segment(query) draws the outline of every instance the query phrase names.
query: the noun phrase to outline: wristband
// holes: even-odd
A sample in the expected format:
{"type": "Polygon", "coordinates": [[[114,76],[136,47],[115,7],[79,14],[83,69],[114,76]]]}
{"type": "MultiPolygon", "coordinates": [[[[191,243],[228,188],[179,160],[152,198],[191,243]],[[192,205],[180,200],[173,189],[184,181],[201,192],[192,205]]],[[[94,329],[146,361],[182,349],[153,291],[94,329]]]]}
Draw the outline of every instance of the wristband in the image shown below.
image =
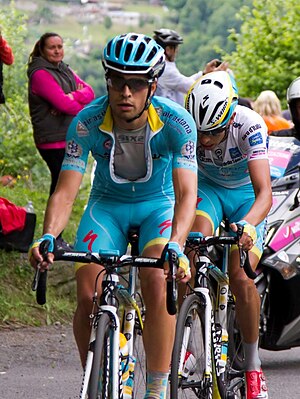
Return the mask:
{"type": "Polygon", "coordinates": [[[236,223],[240,225],[244,226],[243,233],[247,233],[251,238],[253,242],[253,244],[255,244],[257,240],[257,234],[255,226],[254,226],[246,221],[247,220],[242,220],[236,223]]]}
{"type": "Polygon", "coordinates": [[[182,251],[178,243],[176,242],[168,242],[170,243],[166,244],[165,251],[165,259],[167,262],[168,258],[168,254],[167,250],[169,250],[170,249],[175,251],[178,257],[179,265],[179,267],[183,269],[185,274],[186,275],[190,274],[190,268],[189,261],[185,254],[182,251]]]}

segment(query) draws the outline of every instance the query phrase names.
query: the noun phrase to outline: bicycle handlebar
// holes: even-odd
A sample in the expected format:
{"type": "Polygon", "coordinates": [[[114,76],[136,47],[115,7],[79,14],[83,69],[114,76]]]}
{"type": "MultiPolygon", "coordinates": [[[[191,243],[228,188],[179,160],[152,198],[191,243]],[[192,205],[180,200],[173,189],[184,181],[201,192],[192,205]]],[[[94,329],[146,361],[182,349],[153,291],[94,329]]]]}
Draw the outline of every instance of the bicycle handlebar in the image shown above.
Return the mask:
{"type": "MultiPolygon", "coordinates": [[[[188,240],[187,238],[188,245],[196,246],[199,248],[204,248],[213,245],[228,245],[237,244],[240,238],[243,233],[243,226],[237,224],[238,228],[237,235],[235,236],[197,236],[189,235],[188,240]]],[[[247,276],[248,277],[253,280],[258,276],[253,270],[250,264],[248,251],[244,251],[243,249],[239,247],[240,261],[240,265],[244,270],[247,276]]]]}
{"type": "MultiPolygon", "coordinates": [[[[120,257],[118,251],[105,251],[97,253],[76,251],[68,250],[69,251],[59,250],[54,250],[54,261],[72,261],[84,263],[95,263],[103,266],[108,269],[128,266],[143,267],[163,268],[163,262],[161,258],[154,258],[138,256],[128,256],[120,257]]],[[[172,315],[176,314],[177,308],[177,296],[176,275],[178,260],[176,252],[168,250],[173,253],[169,257],[169,263],[171,280],[167,282],[167,306],[168,312],[172,315]]],[[[32,290],[36,292],[36,300],[38,304],[43,305],[46,303],[47,270],[41,272],[37,267],[32,284],[32,290]]],[[[40,252],[44,259],[47,259],[49,244],[51,243],[47,240],[43,240],[40,245],[40,252]]]]}

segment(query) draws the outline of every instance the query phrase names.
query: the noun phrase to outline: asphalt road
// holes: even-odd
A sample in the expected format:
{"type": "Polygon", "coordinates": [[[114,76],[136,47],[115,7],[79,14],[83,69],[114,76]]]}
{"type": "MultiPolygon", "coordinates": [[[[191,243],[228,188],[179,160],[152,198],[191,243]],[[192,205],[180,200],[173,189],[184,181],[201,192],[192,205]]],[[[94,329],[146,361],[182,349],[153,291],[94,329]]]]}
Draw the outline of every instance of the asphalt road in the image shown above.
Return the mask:
{"type": "MultiPolygon", "coordinates": [[[[0,331],[0,399],[69,399],[78,398],[82,373],[76,347],[73,336],[71,326],[57,326],[13,330],[5,329],[0,331]]],[[[277,399],[300,398],[300,384],[299,380],[300,360],[300,347],[287,351],[273,352],[262,350],[261,355],[269,389],[269,399],[277,399]]]]}

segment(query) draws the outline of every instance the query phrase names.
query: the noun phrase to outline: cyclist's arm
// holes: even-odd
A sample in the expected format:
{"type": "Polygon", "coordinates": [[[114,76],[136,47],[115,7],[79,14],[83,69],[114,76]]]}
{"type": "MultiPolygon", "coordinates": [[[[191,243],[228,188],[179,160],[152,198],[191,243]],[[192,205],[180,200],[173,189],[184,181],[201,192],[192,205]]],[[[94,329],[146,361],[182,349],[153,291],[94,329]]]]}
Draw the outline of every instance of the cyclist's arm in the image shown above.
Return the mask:
{"type": "MultiPolygon", "coordinates": [[[[55,191],[50,198],[48,202],[44,221],[43,234],[50,234],[55,237],[56,237],[63,231],[67,224],[72,211],[72,207],[78,192],[82,179],[82,174],[76,171],[68,170],[61,171],[59,177],[55,191]]],[[[46,269],[49,263],[53,263],[53,254],[49,253],[47,262],[42,262],[43,258],[39,252],[39,247],[34,245],[31,251],[30,261],[32,266],[36,267],[38,263],[42,263],[40,268],[46,269]]]]}
{"type": "Polygon", "coordinates": [[[170,241],[176,241],[182,249],[190,231],[195,218],[196,203],[197,199],[197,173],[192,170],[181,168],[175,168],[173,171],[173,180],[175,195],[175,205],[171,236],[170,241]]]}
{"type": "Polygon", "coordinates": [[[50,198],[47,207],[44,222],[43,234],[51,234],[56,237],[63,231],[67,224],[72,210],[73,204],[76,198],[82,179],[83,175],[79,172],[71,170],[62,170],[60,173],[55,191],[50,198]]]}
{"type": "Polygon", "coordinates": [[[268,159],[262,159],[260,160],[255,160],[248,162],[248,167],[252,183],[255,193],[256,198],[254,203],[247,214],[243,217],[246,221],[255,226],[259,224],[267,215],[272,205],[272,193],[271,184],[269,163],[268,159]]]}

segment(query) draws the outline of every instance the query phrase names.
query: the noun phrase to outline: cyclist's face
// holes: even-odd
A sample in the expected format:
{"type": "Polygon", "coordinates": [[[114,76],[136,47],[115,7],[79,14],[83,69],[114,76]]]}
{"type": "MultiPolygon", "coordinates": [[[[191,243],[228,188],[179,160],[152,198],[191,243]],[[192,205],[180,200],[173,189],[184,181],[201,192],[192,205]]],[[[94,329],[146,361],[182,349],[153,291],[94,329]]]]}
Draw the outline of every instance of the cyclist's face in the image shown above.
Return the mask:
{"type": "Polygon", "coordinates": [[[203,134],[198,131],[198,144],[205,150],[212,150],[223,141],[224,138],[226,133],[225,129],[219,133],[215,135],[207,135],[203,134]]]}
{"type": "Polygon", "coordinates": [[[64,54],[63,41],[61,37],[57,36],[53,36],[46,39],[44,48],[42,50],[43,57],[48,61],[56,65],[63,60],[64,56],[64,54]]]}
{"type": "MultiPolygon", "coordinates": [[[[118,125],[126,128],[130,128],[130,123],[126,122],[128,120],[134,117],[141,112],[145,105],[148,93],[149,86],[151,86],[151,96],[154,92],[156,87],[156,82],[151,83],[145,75],[131,74],[129,75],[116,73],[112,72],[108,77],[107,82],[110,104],[114,121],[118,125]]],[[[137,127],[140,125],[144,124],[147,117],[147,112],[146,114],[134,121],[134,126],[137,127]]]]}
{"type": "Polygon", "coordinates": [[[179,47],[178,45],[176,46],[166,46],[165,50],[165,54],[168,61],[173,62],[174,62],[177,56],[179,47]]]}

